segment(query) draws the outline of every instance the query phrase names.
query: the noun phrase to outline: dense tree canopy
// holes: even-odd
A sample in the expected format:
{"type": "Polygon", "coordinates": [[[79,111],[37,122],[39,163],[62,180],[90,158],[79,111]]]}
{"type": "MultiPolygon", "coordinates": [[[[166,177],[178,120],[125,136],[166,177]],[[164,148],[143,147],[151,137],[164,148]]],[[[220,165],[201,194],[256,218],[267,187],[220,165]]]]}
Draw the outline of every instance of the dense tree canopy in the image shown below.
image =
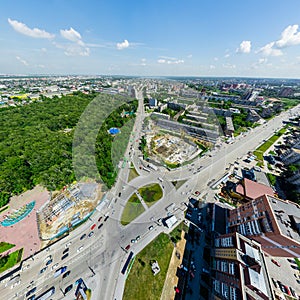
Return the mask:
{"type": "MultiPolygon", "coordinates": [[[[96,94],[85,95],[80,93],[50,99],[43,97],[42,100],[25,106],[0,110],[0,207],[6,204],[10,196],[18,194],[40,183],[50,190],[54,190],[74,181],[75,177],[72,164],[73,135],[79,118],[89,103],[95,98],[96,94]]],[[[99,131],[96,147],[97,165],[103,181],[111,187],[116,176],[111,158],[111,149],[113,137],[106,132],[109,127],[121,127],[135,115],[125,118],[121,118],[121,111],[126,110],[135,111],[137,106],[137,100],[119,107],[114,105],[115,111],[108,116],[99,131]]],[[[111,101],[125,102],[126,98],[100,94],[97,101],[111,101]]]]}

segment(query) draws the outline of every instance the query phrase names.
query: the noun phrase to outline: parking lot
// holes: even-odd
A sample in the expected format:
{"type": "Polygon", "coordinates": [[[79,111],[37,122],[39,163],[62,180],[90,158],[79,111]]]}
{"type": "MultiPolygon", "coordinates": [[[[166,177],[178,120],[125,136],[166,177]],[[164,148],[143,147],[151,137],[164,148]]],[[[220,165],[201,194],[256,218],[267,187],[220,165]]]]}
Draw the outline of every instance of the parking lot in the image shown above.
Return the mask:
{"type": "Polygon", "coordinates": [[[278,281],[290,288],[291,287],[295,290],[298,295],[300,295],[300,272],[293,258],[287,259],[288,258],[274,257],[266,257],[267,269],[268,267],[269,275],[271,280],[271,284],[276,292],[279,294],[283,294],[278,283],[278,281]],[[276,262],[278,262],[280,266],[280,267],[271,261],[272,259],[276,262]],[[277,286],[276,288],[274,284],[272,278],[277,282],[277,286]],[[295,277],[297,276],[298,278],[295,277]]]}

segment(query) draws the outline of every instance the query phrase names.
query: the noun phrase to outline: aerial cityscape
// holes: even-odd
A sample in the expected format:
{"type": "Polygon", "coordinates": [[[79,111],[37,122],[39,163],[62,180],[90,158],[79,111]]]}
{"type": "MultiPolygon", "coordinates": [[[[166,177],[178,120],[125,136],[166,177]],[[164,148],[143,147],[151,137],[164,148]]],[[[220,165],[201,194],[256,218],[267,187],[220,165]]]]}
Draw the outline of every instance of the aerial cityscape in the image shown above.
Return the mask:
{"type": "Polygon", "coordinates": [[[147,3],[112,1],[18,1],[14,0],[2,6],[0,13],[0,140],[0,299],[51,300],[171,300],[235,300],[300,299],[300,58],[299,3],[295,0],[285,3],[277,1],[225,2],[202,3],[196,0],[174,3],[154,1],[147,3]]]}

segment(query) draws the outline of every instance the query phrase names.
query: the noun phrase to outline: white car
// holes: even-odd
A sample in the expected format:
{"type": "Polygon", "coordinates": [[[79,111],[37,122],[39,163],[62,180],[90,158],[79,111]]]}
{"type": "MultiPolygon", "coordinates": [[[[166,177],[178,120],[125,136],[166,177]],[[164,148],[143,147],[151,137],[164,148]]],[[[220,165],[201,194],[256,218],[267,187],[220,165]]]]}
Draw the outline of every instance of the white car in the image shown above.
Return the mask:
{"type": "Polygon", "coordinates": [[[55,270],[58,266],[58,263],[54,264],[51,268],[51,270],[55,270]]]}
{"type": "Polygon", "coordinates": [[[65,246],[65,248],[68,248],[72,243],[73,242],[68,242],[65,246]]]}
{"type": "Polygon", "coordinates": [[[77,251],[77,252],[81,252],[83,250],[83,246],[82,246],[78,248],[77,251]]]}

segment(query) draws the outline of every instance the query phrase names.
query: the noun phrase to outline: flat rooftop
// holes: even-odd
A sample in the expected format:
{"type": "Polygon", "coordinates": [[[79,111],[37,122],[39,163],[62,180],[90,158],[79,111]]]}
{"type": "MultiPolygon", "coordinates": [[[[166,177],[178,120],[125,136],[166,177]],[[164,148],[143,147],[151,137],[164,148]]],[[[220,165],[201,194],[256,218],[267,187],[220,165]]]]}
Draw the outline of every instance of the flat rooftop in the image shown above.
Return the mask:
{"type": "Polygon", "coordinates": [[[300,243],[300,236],[298,232],[294,230],[291,226],[291,220],[289,216],[293,216],[296,218],[300,218],[300,207],[296,204],[292,202],[288,201],[283,201],[268,195],[269,202],[272,209],[276,217],[277,223],[283,235],[284,235],[300,243]]]}

